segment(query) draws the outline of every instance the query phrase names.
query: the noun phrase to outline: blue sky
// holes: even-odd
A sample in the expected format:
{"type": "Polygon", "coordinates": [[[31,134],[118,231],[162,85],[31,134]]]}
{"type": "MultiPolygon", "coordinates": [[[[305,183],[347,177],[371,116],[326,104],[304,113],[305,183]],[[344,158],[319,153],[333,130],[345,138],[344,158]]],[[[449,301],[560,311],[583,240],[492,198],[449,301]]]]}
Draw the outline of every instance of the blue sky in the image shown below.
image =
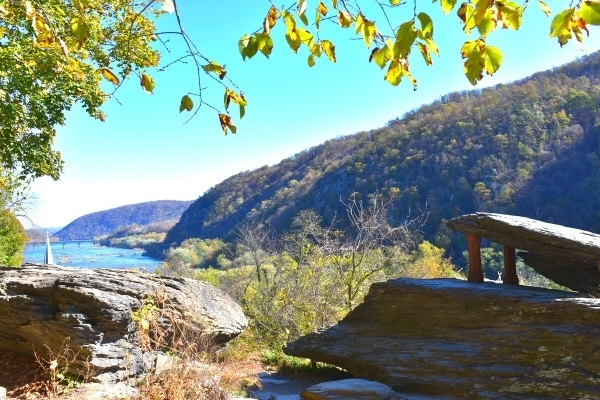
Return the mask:
{"type": "MultiPolygon", "coordinates": [[[[157,84],[152,96],[142,91],[136,78],[126,82],[116,94],[118,101],[111,100],[104,106],[107,122],[94,121],[78,108],[70,112],[65,126],[59,126],[54,148],[61,151],[65,166],[61,180],[41,179],[33,183],[32,190],[37,199],[29,215],[39,227],[60,227],[85,214],[129,204],[163,199],[192,200],[233,174],[272,164],[332,138],[381,127],[388,121],[450,92],[474,89],[463,74],[459,50],[463,42],[476,36],[465,37],[455,12],[444,17],[437,3],[422,2],[434,21],[434,39],[440,48],[440,57],[434,56],[433,66],[427,67],[415,48],[412,55],[411,70],[418,83],[416,92],[406,80],[395,88],[383,80],[384,71],[367,61],[370,52],[351,30],[342,30],[333,24],[321,23],[320,39],[330,39],[336,46],[337,63],[333,64],[323,56],[312,69],[306,65],[307,49],[302,47],[296,55],[287,46],[281,21],[273,30],[274,50],[269,60],[260,54],[243,62],[236,45],[241,35],[259,29],[270,4],[267,0],[202,2],[180,0],[178,4],[186,31],[207,58],[226,65],[229,77],[243,90],[248,100],[245,117],[239,121],[237,109],[229,108],[239,133],[223,135],[215,112],[206,106],[188,123],[189,113],[178,113],[181,95],[197,92],[196,73],[191,65],[176,64],[162,72],[148,70],[157,84]]],[[[594,28],[581,46],[572,42],[561,48],[555,39],[548,36],[551,19],[545,16],[534,1],[524,13],[523,27],[518,32],[504,30],[493,32],[486,42],[501,49],[504,56],[500,70],[492,77],[486,76],[477,88],[510,82],[567,62],[600,49],[599,30],[594,28]]],[[[223,88],[202,74],[203,98],[220,108],[223,101],[223,88]]],[[[185,51],[178,37],[170,36],[169,51],[160,46],[164,64],[178,58],[185,51]]],[[[397,24],[412,18],[412,2],[391,12],[390,19],[397,24]]],[[[169,14],[160,19],[159,30],[172,31],[176,16],[169,14]]],[[[386,21],[378,11],[363,9],[365,13],[382,26],[386,21]]],[[[546,1],[554,14],[567,6],[565,1],[546,1]]],[[[309,0],[309,16],[316,2],[309,0]]]]}

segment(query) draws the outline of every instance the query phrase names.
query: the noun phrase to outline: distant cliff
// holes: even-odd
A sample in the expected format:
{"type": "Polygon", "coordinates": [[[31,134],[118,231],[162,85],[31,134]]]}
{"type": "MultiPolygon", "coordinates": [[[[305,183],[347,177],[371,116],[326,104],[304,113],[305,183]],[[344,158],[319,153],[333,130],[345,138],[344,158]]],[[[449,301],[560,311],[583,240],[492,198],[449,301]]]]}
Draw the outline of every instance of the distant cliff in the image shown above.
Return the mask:
{"type": "Polygon", "coordinates": [[[128,205],[85,215],[74,220],[64,228],[53,235],[57,237],[61,240],[72,240],[91,239],[103,235],[109,234],[121,227],[133,224],[144,225],[168,220],[179,219],[182,213],[188,208],[192,201],[161,200],[128,205]]]}

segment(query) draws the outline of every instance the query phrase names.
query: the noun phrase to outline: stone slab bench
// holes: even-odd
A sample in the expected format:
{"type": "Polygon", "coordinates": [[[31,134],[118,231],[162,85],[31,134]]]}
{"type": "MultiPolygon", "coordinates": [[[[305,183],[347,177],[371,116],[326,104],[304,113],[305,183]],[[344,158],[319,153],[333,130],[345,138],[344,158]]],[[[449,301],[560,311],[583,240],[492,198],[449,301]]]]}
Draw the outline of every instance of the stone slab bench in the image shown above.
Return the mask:
{"type": "Polygon", "coordinates": [[[504,245],[504,273],[503,282],[507,284],[518,284],[515,249],[519,249],[518,255],[530,266],[539,273],[561,285],[573,290],[595,295],[600,294],[600,235],[590,232],[518,216],[489,213],[474,213],[452,219],[446,223],[447,227],[466,235],[469,258],[468,282],[483,282],[483,272],[481,267],[480,244],[482,237],[504,245]]]}

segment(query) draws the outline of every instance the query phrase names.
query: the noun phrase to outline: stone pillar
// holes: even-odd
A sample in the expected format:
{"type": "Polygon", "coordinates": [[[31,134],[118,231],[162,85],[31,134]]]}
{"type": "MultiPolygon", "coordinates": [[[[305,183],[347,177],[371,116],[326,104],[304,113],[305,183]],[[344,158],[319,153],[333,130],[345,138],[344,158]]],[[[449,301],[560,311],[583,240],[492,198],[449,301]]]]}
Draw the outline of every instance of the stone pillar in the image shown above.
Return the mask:
{"type": "Polygon", "coordinates": [[[468,281],[471,282],[484,282],[483,273],[481,263],[481,254],[480,247],[481,237],[471,234],[466,234],[466,236],[468,247],[469,262],[468,281]]]}
{"type": "Polygon", "coordinates": [[[516,261],[515,248],[510,246],[504,245],[504,267],[503,284],[519,285],[519,280],[516,271],[516,261]]]}

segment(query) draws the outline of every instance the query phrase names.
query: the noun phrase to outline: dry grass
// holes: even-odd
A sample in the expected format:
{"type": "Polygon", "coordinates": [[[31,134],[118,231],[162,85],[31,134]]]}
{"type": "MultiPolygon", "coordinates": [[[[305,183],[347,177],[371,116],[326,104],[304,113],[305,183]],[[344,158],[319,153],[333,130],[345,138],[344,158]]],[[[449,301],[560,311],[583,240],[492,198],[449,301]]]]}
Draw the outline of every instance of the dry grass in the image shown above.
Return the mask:
{"type": "Polygon", "coordinates": [[[239,393],[249,386],[257,382],[257,374],[262,368],[259,360],[250,358],[245,360],[236,359],[231,352],[223,352],[214,342],[211,336],[199,331],[182,318],[163,293],[157,291],[154,296],[145,300],[142,306],[133,316],[137,324],[141,344],[145,351],[158,350],[164,351],[170,356],[161,358],[164,362],[138,386],[138,395],[133,399],[138,400],[152,399],[157,400],[178,400],[191,399],[226,400],[228,393],[239,393]]]}

